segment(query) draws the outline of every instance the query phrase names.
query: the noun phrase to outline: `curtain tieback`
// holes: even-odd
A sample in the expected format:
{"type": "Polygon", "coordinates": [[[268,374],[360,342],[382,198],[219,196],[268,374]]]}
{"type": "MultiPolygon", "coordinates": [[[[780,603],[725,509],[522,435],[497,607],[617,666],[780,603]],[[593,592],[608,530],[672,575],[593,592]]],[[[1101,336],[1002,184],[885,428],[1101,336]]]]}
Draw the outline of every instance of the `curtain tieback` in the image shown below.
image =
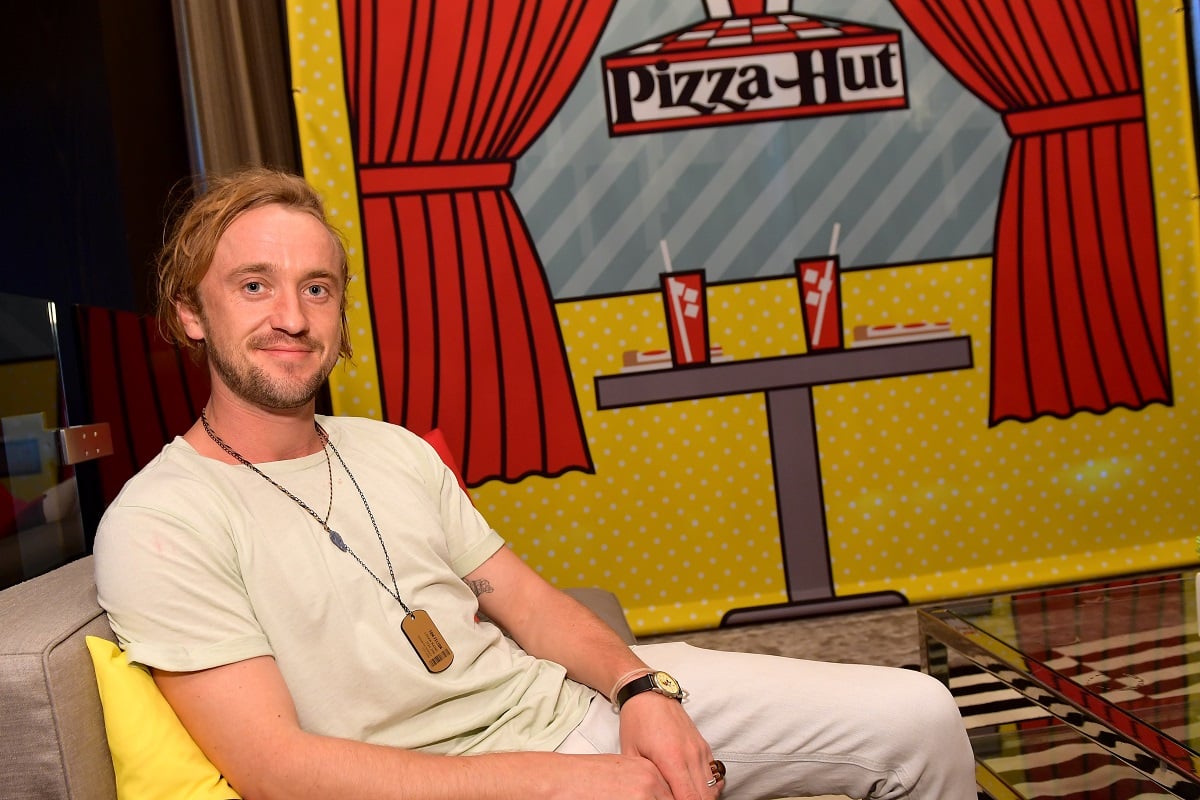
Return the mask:
{"type": "Polygon", "coordinates": [[[1013,138],[1095,125],[1144,120],[1143,97],[1138,91],[1098,98],[1064,103],[1051,106],[1008,112],[1003,117],[1006,128],[1013,138]]]}
{"type": "Polygon", "coordinates": [[[510,161],[497,162],[433,163],[375,166],[363,166],[359,168],[360,189],[363,196],[391,196],[407,194],[465,191],[511,187],[514,171],[514,163],[510,161]]]}

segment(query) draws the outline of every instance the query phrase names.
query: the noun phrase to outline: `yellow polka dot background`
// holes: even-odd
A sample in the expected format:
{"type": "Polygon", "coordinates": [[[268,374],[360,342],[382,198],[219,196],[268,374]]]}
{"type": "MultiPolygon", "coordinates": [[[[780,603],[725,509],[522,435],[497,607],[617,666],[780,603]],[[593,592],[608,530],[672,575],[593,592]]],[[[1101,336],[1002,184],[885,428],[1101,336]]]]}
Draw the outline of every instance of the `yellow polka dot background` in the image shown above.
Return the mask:
{"type": "MultiPolygon", "coordinates": [[[[856,325],[948,319],[955,333],[970,336],[974,368],[813,388],[833,584],[837,596],[891,590],[921,602],[1195,563],[1199,515],[1195,500],[1200,434],[1197,397],[1197,187],[1183,14],[1165,0],[1141,0],[1138,14],[1175,405],[988,427],[992,262],[982,259],[842,272],[844,336],[856,325]]],[[[484,485],[472,493],[483,514],[542,575],[559,586],[596,585],[616,591],[640,635],[715,626],[725,611],[787,601],[764,400],[757,394],[603,411],[596,410],[594,376],[620,372],[623,350],[666,348],[667,334],[660,296],[650,292],[559,303],[557,309],[596,473],[484,485]]],[[[329,4],[305,2],[288,8],[305,168],[351,237],[356,275],[361,275],[361,246],[339,62],[336,12],[329,4]]],[[[804,352],[802,317],[795,279],[781,278],[709,287],[710,338],[736,360],[804,352]]],[[[361,280],[352,297],[355,363],[332,378],[337,413],[379,416],[377,380],[361,280]]]]}
{"type": "Polygon", "coordinates": [[[346,237],[351,279],[348,289],[347,313],[353,357],[341,363],[330,377],[334,413],[382,419],[377,362],[365,278],[359,202],[344,85],[342,54],[336,3],[306,0],[287,4],[287,17],[294,99],[302,158],[307,179],[322,193],[330,219],[346,237]]]}

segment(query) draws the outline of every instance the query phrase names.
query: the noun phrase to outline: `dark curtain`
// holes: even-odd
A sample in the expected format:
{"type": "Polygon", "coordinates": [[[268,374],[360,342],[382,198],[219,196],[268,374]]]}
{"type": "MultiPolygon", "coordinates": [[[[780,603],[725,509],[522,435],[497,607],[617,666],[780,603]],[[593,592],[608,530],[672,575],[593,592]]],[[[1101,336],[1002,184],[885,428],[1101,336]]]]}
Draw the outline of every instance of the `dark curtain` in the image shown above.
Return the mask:
{"type": "Polygon", "coordinates": [[[164,445],[190,428],[207,398],[210,387],[207,370],[158,334],[154,318],[126,312],[76,306],[81,360],[86,370],[85,380],[89,420],[109,422],[114,453],[97,461],[104,506],[113,501],[127,480],[159,454],[164,445]]]}
{"type": "Polygon", "coordinates": [[[592,467],[563,344],[541,263],[510,191],[515,160],[544,129],[578,79],[608,19],[614,0],[573,0],[398,3],[341,0],[341,16],[346,75],[363,215],[369,293],[379,361],[385,417],[419,433],[441,428],[469,486],[495,478],[516,481],[529,474],[548,475],[592,467]]]}
{"type": "Polygon", "coordinates": [[[296,171],[301,163],[297,150],[287,74],[286,38],[282,4],[275,0],[171,0],[182,83],[182,96],[197,190],[202,189],[205,176],[229,173],[253,163],[296,171]]]}
{"type": "Polygon", "coordinates": [[[1083,410],[1102,413],[1118,406],[1134,409],[1172,400],[1138,48],[1135,0],[892,0],[915,33],[956,78],[1002,116],[1013,141],[1002,191],[995,235],[992,343],[991,425],[1009,419],[1027,421],[1043,415],[1065,417],[1083,410]]]}

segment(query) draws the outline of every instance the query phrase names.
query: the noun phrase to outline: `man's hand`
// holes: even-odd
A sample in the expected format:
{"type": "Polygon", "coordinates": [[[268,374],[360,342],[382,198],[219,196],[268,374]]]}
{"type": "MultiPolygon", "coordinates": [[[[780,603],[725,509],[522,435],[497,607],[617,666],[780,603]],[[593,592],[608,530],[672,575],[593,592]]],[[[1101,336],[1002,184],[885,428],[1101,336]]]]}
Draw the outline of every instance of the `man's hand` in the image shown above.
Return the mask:
{"type": "Polygon", "coordinates": [[[681,703],[653,692],[644,692],[629,699],[620,709],[620,741],[622,754],[645,758],[654,764],[670,787],[674,800],[706,800],[719,796],[723,781],[711,787],[706,784],[712,779],[709,763],[713,760],[711,749],[697,729],[681,703]]]}

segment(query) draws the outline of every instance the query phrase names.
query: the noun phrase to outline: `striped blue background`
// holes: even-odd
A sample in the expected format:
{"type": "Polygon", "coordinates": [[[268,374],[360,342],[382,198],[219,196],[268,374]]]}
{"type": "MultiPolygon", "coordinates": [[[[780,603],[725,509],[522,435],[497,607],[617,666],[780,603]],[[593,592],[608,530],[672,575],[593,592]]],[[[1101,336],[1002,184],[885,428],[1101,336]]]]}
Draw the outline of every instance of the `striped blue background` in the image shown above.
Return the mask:
{"type": "Polygon", "coordinates": [[[909,109],[609,138],[600,57],[707,18],[701,0],[619,0],[592,60],[559,114],[519,162],[513,191],[542,258],[555,299],[653,289],[663,266],[658,241],[667,239],[676,269],[705,268],[709,282],[789,274],[795,257],[827,254],[834,223],[841,223],[839,252],[844,270],[991,253],[994,221],[1009,140],[997,114],[964,89],[925,49],[886,0],[792,0],[793,13],[830,17],[901,30],[910,103],[909,109]]]}

